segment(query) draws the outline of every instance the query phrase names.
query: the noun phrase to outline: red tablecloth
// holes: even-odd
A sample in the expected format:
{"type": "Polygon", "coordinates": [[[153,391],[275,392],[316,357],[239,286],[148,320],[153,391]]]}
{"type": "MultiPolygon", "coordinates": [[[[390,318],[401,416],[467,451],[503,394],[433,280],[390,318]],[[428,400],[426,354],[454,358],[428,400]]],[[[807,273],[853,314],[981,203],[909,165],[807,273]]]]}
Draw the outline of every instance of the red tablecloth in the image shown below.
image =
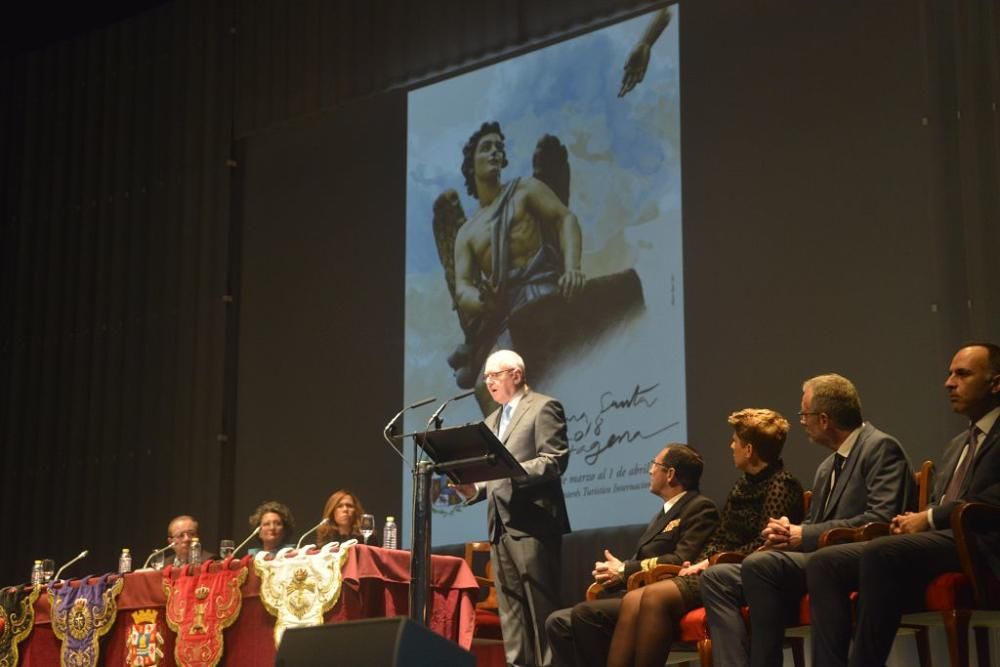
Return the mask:
{"type": "MultiPolygon", "coordinates": [[[[408,609],[410,552],[355,545],[352,549],[343,569],[343,585],[339,601],[325,617],[326,624],[356,619],[407,615],[408,609]]],[[[430,605],[432,630],[468,649],[471,645],[474,628],[474,600],[479,588],[471,571],[462,559],[448,556],[433,556],[430,605]]],[[[147,571],[128,574],[118,600],[118,616],[115,626],[101,639],[101,664],[125,665],[126,641],[132,622],[131,613],[137,609],[154,608],[158,610],[158,621],[164,640],[162,665],[173,666],[174,634],[166,623],[164,612],[165,599],[160,572],[147,571]]],[[[244,586],[242,611],[236,623],[224,631],[225,648],[221,665],[256,666],[273,666],[275,655],[273,637],[274,619],[264,608],[259,598],[260,581],[248,560],[244,559],[250,571],[244,586]]],[[[50,608],[47,594],[43,593],[35,604],[35,626],[30,636],[20,644],[21,667],[49,667],[59,664],[59,642],[53,634],[49,618],[50,608]]]]}

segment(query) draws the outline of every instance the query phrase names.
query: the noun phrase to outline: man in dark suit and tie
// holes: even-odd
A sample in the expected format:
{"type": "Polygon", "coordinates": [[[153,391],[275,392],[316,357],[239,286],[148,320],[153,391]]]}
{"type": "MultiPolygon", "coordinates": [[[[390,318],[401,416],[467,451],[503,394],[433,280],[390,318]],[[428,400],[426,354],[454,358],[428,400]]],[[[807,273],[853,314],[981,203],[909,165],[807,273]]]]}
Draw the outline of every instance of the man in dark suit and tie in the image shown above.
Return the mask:
{"type": "MultiPolygon", "coordinates": [[[[903,611],[920,608],[926,586],[939,573],[961,570],[950,522],[951,511],[963,501],[978,501],[1000,506],[1000,347],[991,343],[974,343],[961,348],[953,357],[945,385],[953,411],[968,418],[970,424],[947,445],[935,478],[934,499],[927,511],[896,515],[891,521],[893,535],[867,543],[838,546],[822,550],[807,567],[813,625],[813,665],[884,665],[889,655],[903,611]],[[854,647],[848,651],[851,634],[850,592],[859,591],[854,647]]],[[[1000,534],[996,531],[986,537],[995,555],[1000,534]]]]}
{"type": "Polygon", "coordinates": [[[829,374],[808,379],[804,384],[799,421],[812,441],[834,451],[817,468],[808,518],[800,525],[791,524],[786,517],[771,518],[763,533],[766,538],[764,550],[753,553],[740,564],[717,565],[704,571],[701,590],[712,640],[714,664],[736,667],[751,664],[755,667],[780,666],[785,623],[796,618],[800,600],[806,589],[806,565],[816,550],[821,533],[831,528],[843,526],[853,527],[876,521],[886,521],[915,505],[916,489],[911,469],[899,441],[863,421],[859,396],[853,384],[841,375],[829,374]],[[750,635],[740,612],[744,603],[750,606],[750,635]]]}
{"type": "Polygon", "coordinates": [[[485,364],[485,381],[492,397],[501,407],[484,420],[527,473],[525,477],[458,486],[457,490],[471,503],[487,499],[488,530],[507,665],[535,667],[551,663],[551,655],[544,629],[545,618],[559,606],[559,571],[562,537],[570,528],[560,477],[568,465],[569,451],[564,410],[557,400],[533,391],[526,385],[524,362],[518,354],[508,350],[500,350],[490,355],[485,364]]]}
{"type": "Polygon", "coordinates": [[[628,578],[637,571],[650,569],[659,564],[681,564],[694,560],[721,520],[719,512],[713,501],[697,492],[704,465],[701,456],[686,445],[673,443],[661,451],[649,464],[649,491],[663,500],[663,505],[652,518],[641,537],[631,558],[621,561],[605,549],[605,561],[596,562],[593,574],[596,582],[605,586],[604,596],[596,600],[582,602],[571,608],[562,609],[551,614],[545,625],[553,655],[553,664],[559,666],[602,665],[606,663],[612,636],[628,578]]]}

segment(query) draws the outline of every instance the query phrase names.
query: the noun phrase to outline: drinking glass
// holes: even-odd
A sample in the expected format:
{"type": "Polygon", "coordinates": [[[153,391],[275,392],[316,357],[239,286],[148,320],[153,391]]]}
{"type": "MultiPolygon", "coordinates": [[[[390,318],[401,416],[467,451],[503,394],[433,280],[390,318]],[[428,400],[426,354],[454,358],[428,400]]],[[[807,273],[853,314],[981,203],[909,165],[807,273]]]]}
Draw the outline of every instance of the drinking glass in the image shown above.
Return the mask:
{"type": "Polygon", "coordinates": [[[365,544],[367,544],[370,537],[375,531],[375,517],[371,514],[362,514],[360,521],[360,531],[364,538],[365,544]]]}
{"type": "Polygon", "coordinates": [[[43,583],[50,583],[53,577],[55,570],[55,564],[53,559],[47,558],[42,561],[42,569],[43,583]]]}
{"type": "Polygon", "coordinates": [[[224,559],[230,556],[234,553],[234,548],[235,544],[233,540],[229,539],[224,539],[220,541],[219,552],[219,558],[224,559]]]}

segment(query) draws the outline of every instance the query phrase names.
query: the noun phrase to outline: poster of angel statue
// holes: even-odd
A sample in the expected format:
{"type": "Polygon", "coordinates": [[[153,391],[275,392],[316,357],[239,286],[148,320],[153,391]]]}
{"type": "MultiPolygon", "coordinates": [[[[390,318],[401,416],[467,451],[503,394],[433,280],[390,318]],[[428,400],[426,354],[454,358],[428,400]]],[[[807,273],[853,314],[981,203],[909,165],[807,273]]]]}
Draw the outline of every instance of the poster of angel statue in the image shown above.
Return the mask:
{"type": "MultiPolygon", "coordinates": [[[[426,396],[448,397],[464,389],[477,389],[476,397],[447,408],[446,425],[478,420],[493,408],[482,384],[483,363],[491,350],[515,349],[525,359],[527,384],[563,401],[569,423],[571,462],[563,481],[572,516],[576,505],[600,523],[608,511],[590,512],[586,505],[610,494],[646,493],[645,465],[665,442],[685,437],[684,327],[679,68],[677,54],[677,8],[660,10],[412,91],[408,96],[406,289],[404,393],[407,401],[426,396]]],[[[438,507],[457,505],[442,484],[438,507]]]]}

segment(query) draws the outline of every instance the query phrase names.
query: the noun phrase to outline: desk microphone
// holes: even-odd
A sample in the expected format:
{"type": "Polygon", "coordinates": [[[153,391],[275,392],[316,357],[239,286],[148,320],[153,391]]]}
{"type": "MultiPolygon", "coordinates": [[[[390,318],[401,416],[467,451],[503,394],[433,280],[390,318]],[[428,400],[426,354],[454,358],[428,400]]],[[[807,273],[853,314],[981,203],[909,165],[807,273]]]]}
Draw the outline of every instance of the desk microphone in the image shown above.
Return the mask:
{"type": "Polygon", "coordinates": [[[52,581],[58,581],[62,572],[75,563],[80,560],[84,558],[88,555],[89,551],[85,549],[86,550],[81,551],[78,555],[66,563],[58,569],[52,581]]]}
{"type": "Polygon", "coordinates": [[[324,518],[316,525],[308,531],[302,535],[296,546],[296,550],[300,548],[305,538],[309,535],[317,531],[321,527],[329,522],[329,518],[324,518]]]}
{"type": "Polygon", "coordinates": [[[233,551],[233,555],[245,546],[252,539],[260,533],[261,527],[258,525],[245,540],[240,543],[233,551]]]}
{"type": "Polygon", "coordinates": [[[440,416],[451,402],[463,399],[475,393],[475,389],[470,389],[454,396],[444,401],[435,411],[431,416],[427,423],[426,430],[431,430],[432,426],[435,428],[440,428],[440,416]]]}
{"type": "Polygon", "coordinates": [[[173,541],[164,547],[152,551],[145,561],[141,569],[147,569],[152,559],[160,555],[173,548],[174,546],[173,541]]]}

